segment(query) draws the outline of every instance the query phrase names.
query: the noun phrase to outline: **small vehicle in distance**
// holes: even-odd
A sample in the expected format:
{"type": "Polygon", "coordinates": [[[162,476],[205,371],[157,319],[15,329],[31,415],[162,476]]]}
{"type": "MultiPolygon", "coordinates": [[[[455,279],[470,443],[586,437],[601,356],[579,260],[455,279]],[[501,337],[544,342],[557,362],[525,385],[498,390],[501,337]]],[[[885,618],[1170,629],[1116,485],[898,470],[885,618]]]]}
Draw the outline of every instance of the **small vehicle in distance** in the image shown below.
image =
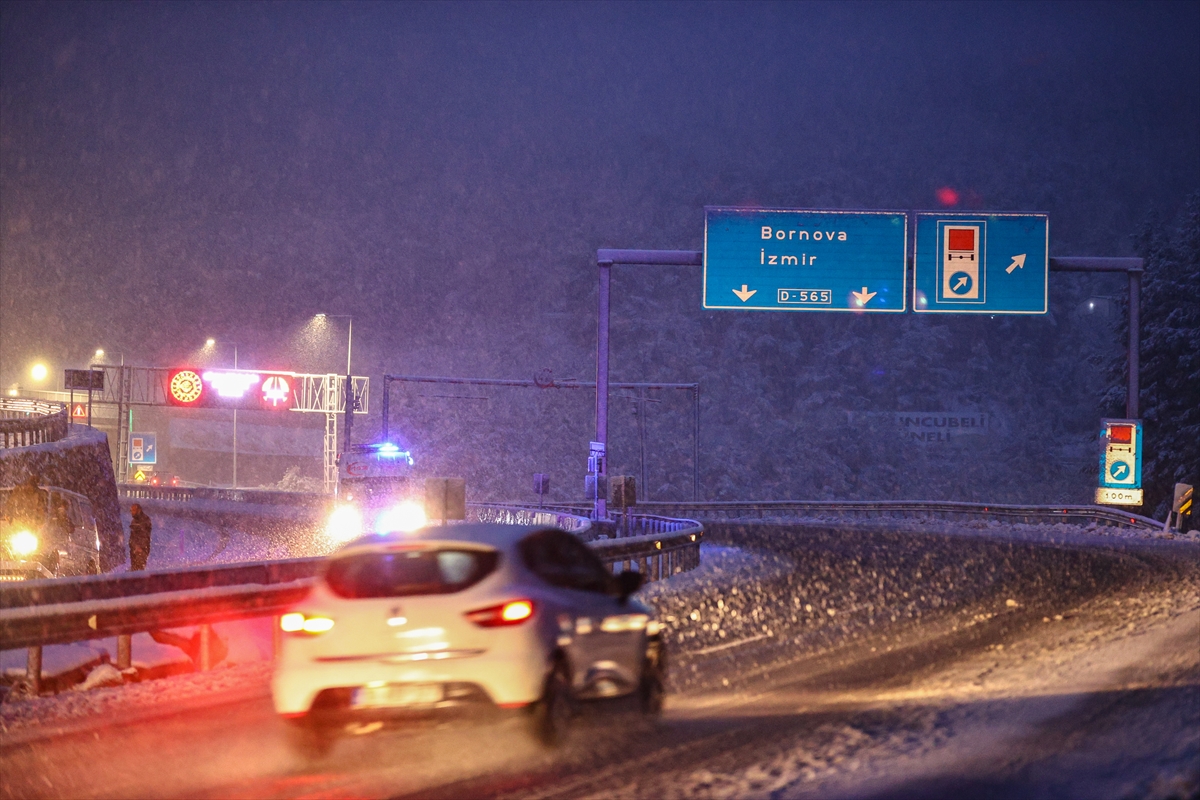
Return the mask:
{"type": "Polygon", "coordinates": [[[326,523],[325,536],[327,545],[340,546],[369,533],[380,534],[414,530],[426,524],[422,493],[423,485],[414,476],[412,454],[395,444],[387,441],[378,443],[353,445],[338,457],[338,476],[334,506],[326,523]]]}
{"type": "Polygon", "coordinates": [[[550,747],[561,743],[579,702],[636,694],[642,712],[657,715],[663,704],[666,657],[660,626],[651,609],[631,597],[643,580],[638,572],[613,574],[587,545],[571,534],[555,528],[469,523],[361,538],[333,554],[308,597],[280,619],[283,639],[272,682],[275,709],[289,724],[292,746],[308,757],[326,754],[339,732],[354,723],[386,721],[456,707],[525,709],[535,735],[550,747]]]}
{"type": "Polygon", "coordinates": [[[0,581],[12,581],[80,575],[98,574],[100,570],[100,543],[97,526],[90,501],[83,495],[56,486],[35,486],[30,483],[10,488],[0,488],[0,581]]]}

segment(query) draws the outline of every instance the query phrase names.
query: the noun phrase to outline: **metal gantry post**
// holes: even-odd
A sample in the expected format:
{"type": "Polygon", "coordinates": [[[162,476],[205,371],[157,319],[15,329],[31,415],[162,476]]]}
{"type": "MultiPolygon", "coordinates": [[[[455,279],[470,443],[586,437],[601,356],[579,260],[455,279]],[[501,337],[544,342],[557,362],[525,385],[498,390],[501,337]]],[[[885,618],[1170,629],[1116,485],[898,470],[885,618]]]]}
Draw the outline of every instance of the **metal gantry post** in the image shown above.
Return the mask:
{"type": "Polygon", "coordinates": [[[693,502],[699,502],[699,429],[699,422],[700,406],[699,395],[700,391],[699,384],[696,384],[693,393],[693,502]]]}
{"type": "Polygon", "coordinates": [[[128,396],[131,390],[129,377],[126,373],[126,369],[123,365],[118,368],[119,379],[117,389],[117,483],[122,484],[128,482],[129,439],[125,414],[128,404],[128,396]]]}
{"type": "Polygon", "coordinates": [[[607,519],[607,493],[606,482],[607,460],[609,354],[609,328],[610,288],[612,260],[598,259],[599,271],[599,300],[597,354],[596,440],[602,447],[602,452],[596,463],[594,508],[595,520],[607,519]]]}
{"type": "Polygon", "coordinates": [[[1129,289],[1129,329],[1128,352],[1128,379],[1126,419],[1136,419],[1139,415],[1139,375],[1140,365],[1139,361],[1140,339],[1140,293],[1141,269],[1132,269],[1128,271],[1129,289]]]}
{"type": "Polygon", "coordinates": [[[596,440],[603,448],[603,457],[599,461],[596,479],[595,517],[602,520],[607,514],[607,500],[600,495],[607,469],[607,438],[609,371],[609,323],[611,268],[616,264],[656,266],[703,266],[703,253],[699,251],[643,250],[598,249],[597,254],[597,264],[599,268],[599,297],[597,355],[596,440]]]}
{"type": "Polygon", "coordinates": [[[1049,262],[1049,271],[1074,272],[1101,272],[1116,273],[1125,272],[1128,276],[1129,331],[1127,356],[1128,374],[1126,409],[1126,419],[1137,419],[1139,412],[1139,392],[1140,308],[1140,284],[1145,262],[1142,258],[1084,257],[1050,257],[1049,262]]]}
{"type": "Polygon", "coordinates": [[[325,419],[326,423],[325,428],[323,452],[323,466],[324,488],[327,493],[332,493],[336,487],[337,477],[338,430],[337,407],[337,374],[326,374],[323,383],[322,399],[324,403],[325,419]]]}

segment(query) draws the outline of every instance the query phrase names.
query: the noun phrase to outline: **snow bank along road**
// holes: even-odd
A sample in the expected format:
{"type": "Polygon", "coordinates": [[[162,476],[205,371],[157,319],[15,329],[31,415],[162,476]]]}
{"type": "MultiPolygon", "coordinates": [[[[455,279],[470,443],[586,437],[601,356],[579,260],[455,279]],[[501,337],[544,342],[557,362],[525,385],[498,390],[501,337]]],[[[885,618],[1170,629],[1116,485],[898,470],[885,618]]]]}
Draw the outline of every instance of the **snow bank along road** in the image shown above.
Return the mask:
{"type": "Polygon", "coordinates": [[[668,624],[672,651],[672,692],[662,721],[649,723],[621,704],[586,710],[566,748],[546,753],[525,736],[523,718],[425,720],[367,736],[347,736],[327,760],[304,766],[287,753],[268,698],[268,665],[253,664],[154,682],[0,706],[0,796],[7,797],[703,797],[1157,797],[1200,797],[1200,545],[1189,542],[1104,536],[1067,526],[950,526],[935,530],[755,524],[710,527],[702,568],[646,589],[668,624]]]}

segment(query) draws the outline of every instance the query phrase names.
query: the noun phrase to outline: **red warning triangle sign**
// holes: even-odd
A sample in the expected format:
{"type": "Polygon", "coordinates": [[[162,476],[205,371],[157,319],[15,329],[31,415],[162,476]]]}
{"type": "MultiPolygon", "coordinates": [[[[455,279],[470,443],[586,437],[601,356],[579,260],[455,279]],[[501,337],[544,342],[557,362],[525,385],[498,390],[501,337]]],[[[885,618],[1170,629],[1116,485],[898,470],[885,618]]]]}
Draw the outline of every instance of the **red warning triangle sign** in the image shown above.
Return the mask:
{"type": "Polygon", "coordinates": [[[73,406],[71,414],[73,418],[87,418],[87,409],[86,404],[78,403],[73,406]]]}

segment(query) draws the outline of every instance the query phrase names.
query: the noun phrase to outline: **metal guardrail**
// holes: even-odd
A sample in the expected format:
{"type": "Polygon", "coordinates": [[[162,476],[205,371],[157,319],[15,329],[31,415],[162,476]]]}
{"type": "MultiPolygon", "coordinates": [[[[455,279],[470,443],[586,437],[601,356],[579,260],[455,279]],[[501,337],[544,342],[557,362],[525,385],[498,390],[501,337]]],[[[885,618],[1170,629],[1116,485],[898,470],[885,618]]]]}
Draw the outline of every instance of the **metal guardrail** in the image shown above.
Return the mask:
{"type": "Polygon", "coordinates": [[[151,486],[143,484],[119,484],[118,493],[121,498],[169,502],[190,502],[200,500],[210,500],[267,505],[299,506],[309,508],[321,508],[332,501],[332,496],[324,494],[251,489],[231,489],[200,487],[151,486]]]}
{"type": "Polygon", "coordinates": [[[581,536],[586,540],[592,524],[591,520],[584,516],[562,511],[542,509],[533,509],[516,505],[467,503],[468,516],[472,521],[518,525],[541,525],[557,527],[581,536]]]}
{"type": "MultiPolygon", "coordinates": [[[[40,663],[41,646],[116,636],[163,628],[204,625],[235,619],[278,614],[304,597],[326,562],[324,557],[169,570],[30,581],[0,586],[0,649],[31,648],[30,663],[40,663]]],[[[588,543],[613,571],[635,569],[655,581],[698,566],[702,527],[691,521],[675,520],[680,529],[669,533],[620,539],[598,539],[588,543]]],[[[487,521],[515,524],[552,525],[586,535],[590,521],[574,515],[515,507],[488,507],[487,521]]]]}
{"type": "Polygon", "coordinates": [[[66,404],[26,398],[0,397],[0,448],[16,448],[57,441],[66,437],[69,429],[69,411],[66,404]]]}
{"type": "Polygon", "coordinates": [[[659,580],[698,567],[700,562],[699,547],[703,537],[703,527],[696,522],[678,520],[689,525],[672,532],[623,538],[601,539],[590,542],[590,546],[596,550],[602,561],[615,571],[627,571],[633,569],[641,573],[647,581],[659,580]]]}
{"type": "MultiPolygon", "coordinates": [[[[703,522],[730,521],[787,517],[836,517],[840,519],[867,519],[890,518],[913,519],[988,519],[1035,524],[1042,523],[1090,523],[1146,530],[1162,530],[1163,522],[1115,508],[1090,505],[1030,505],[933,501],[752,501],[670,502],[654,501],[639,503],[637,509],[669,515],[683,516],[703,522]]],[[[591,508],[591,503],[552,504],[555,510],[581,512],[591,508]]]]}

